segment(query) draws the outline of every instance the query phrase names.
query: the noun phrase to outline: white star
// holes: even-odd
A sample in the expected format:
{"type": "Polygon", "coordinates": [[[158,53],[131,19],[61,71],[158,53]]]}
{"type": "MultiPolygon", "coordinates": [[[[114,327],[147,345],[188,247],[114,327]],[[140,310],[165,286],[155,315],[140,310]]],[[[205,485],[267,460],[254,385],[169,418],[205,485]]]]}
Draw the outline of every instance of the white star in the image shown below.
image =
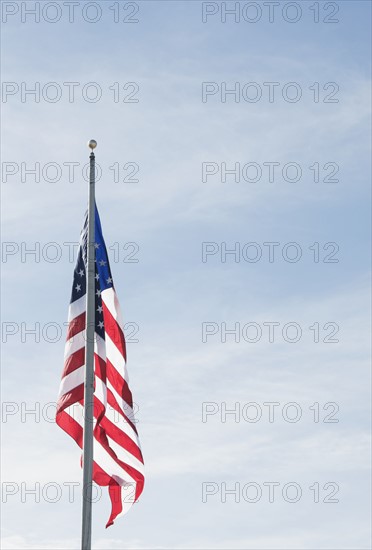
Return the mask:
{"type": "Polygon", "coordinates": [[[101,296],[101,292],[102,291],[98,290],[97,289],[96,294],[99,298],[101,296]]]}
{"type": "Polygon", "coordinates": [[[78,272],[79,276],[83,277],[82,276],[84,275],[84,271],[82,269],[78,272]]]}
{"type": "Polygon", "coordinates": [[[103,260],[102,259],[99,263],[100,266],[105,266],[106,264],[107,263],[103,260]]]}
{"type": "Polygon", "coordinates": [[[99,328],[103,328],[104,324],[102,321],[98,323],[99,328]]]}
{"type": "Polygon", "coordinates": [[[96,250],[97,249],[98,249],[100,245],[99,243],[95,243],[94,245],[96,250]]]}
{"type": "Polygon", "coordinates": [[[77,284],[75,288],[77,292],[81,291],[81,285],[77,284]]]}
{"type": "Polygon", "coordinates": [[[95,275],[95,278],[98,282],[99,278],[99,274],[98,273],[95,275]]]}
{"type": "Polygon", "coordinates": [[[107,284],[108,284],[112,283],[112,279],[110,276],[107,280],[107,284]]]}
{"type": "Polygon", "coordinates": [[[102,314],[103,308],[102,306],[98,306],[97,310],[100,314],[101,312],[102,314]]]}

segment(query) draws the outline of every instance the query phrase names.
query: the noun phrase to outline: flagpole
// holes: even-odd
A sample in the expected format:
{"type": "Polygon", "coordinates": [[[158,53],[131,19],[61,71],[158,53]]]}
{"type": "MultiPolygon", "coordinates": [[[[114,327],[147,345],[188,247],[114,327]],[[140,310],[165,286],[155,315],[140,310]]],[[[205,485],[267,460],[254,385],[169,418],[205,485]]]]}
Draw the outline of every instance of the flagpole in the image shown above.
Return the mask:
{"type": "Polygon", "coordinates": [[[87,260],[86,277],[86,327],[85,360],[84,403],[83,461],[83,495],[82,518],[82,529],[81,550],[91,550],[92,501],[93,448],[93,411],[94,389],[94,349],[95,327],[95,205],[95,156],[93,151],[97,144],[95,140],[90,140],[89,145],[90,149],[91,147],[88,210],[87,260]]]}

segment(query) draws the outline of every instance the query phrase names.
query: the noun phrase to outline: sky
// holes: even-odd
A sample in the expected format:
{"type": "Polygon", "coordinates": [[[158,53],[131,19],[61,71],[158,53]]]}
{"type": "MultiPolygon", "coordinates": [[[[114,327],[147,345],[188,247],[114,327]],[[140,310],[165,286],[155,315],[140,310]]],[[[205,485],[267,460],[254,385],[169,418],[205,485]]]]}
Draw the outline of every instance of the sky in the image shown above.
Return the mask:
{"type": "Polygon", "coordinates": [[[178,549],[317,550],[370,549],[370,106],[370,71],[371,5],[368,1],[302,2],[103,1],[37,2],[2,1],[2,371],[2,548],[7,549],[75,549],[80,547],[82,479],[77,445],[53,421],[62,367],[66,324],[76,249],[87,203],[88,139],[98,140],[96,198],[128,341],[128,367],[146,470],[145,491],[129,513],[105,530],[110,504],[104,487],[93,506],[93,549],[178,549]]]}

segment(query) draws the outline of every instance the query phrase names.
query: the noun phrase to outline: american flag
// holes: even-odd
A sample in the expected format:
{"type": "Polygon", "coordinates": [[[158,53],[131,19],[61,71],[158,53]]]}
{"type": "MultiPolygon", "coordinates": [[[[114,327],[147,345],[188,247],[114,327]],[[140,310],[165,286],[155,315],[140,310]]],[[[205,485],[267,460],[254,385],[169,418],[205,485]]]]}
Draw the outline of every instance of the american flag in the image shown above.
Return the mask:
{"type": "MultiPolygon", "coordinates": [[[[140,496],[144,485],[144,465],[134,417],[132,395],[128,385],[128,376],[126,366],[126,349],[119,304],[115,291],[97,208],[95,212],[95,289],[94,404],[93,481],[100,486],[108,486],[112,507],[111,514],[106,527],[112,525],[116,517],[125,513],[140,496]]],[[[73,285],[69,312],[64,367],[60,387],[56,418],[57,424],[72,437],[81,448],[83,444],[83,430],[85,342],[87,243],[87,214],[81,235],[77,261],[74,272],[73,285]]]]}

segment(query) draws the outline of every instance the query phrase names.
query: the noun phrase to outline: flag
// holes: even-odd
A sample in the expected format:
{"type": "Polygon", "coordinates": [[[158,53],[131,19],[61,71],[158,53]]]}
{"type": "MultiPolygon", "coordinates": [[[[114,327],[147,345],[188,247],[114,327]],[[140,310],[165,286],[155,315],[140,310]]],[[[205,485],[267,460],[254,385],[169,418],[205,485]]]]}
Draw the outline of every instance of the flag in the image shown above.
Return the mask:
{"type": "MultiPolygon", "coordinates": [[[[115,291],[97,208],[95,208],[95,319],[94,372],[93,481],[100,486],[108,486],[112,509],[106,527],[112,525],[116,517],[125,513],[140,496],[144,485],[144,465],[134,416],[132,395],[128,383],[128,375],[126,367],[126,348],[119,305],[115,291]]],[[[85,344],[86,296],[87,282],[87,235],[88,217],[87,214],[81,235],[77,261],[74,272],[72,293],[70,303],[64,365],[57,406],[56,421],[59,426],[72,437],[81,448],[83,447],[85,344]]]]}

